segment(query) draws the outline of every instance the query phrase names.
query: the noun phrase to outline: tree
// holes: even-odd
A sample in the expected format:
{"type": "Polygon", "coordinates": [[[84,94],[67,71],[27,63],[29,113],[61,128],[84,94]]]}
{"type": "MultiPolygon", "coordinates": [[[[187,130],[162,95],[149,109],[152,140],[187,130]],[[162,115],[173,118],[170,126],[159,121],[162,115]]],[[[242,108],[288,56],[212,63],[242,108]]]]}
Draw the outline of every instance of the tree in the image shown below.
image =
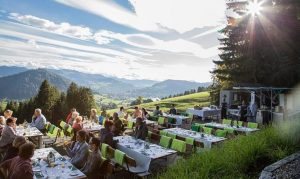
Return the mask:
{"type": "Polygon", "coordinates": [[[136,105],[138,105],[142,104],[143,100],[143,97],[142,96],[138,96],[136,100],[136,105]]]}
{"type": "Polygon", "coordinates": [[[73,82],[72,82],[69,87],[67,91],[66,102],[69,109],[76,107],[80,101],[78,101],[78,86],[73,82]]]}
{"type": "Polygon", "coordinates": [[[58,124],[59,124],[59,121],[64,119],[65,116],[66,118],[68,111],[69,113],[69,111],[66,104],[66,95],[63,91],[60,95],[60,97],[56,102],[53,108],[53,123],[58,124]]]}
{"type": "Polygon", "coordinates": [[[300,43],[300,38],[299,34],[300,24],[297,18],[297,6],[299,9],[299,5],[296,0],[264,0],[262,5],[264,9],[258,14],[248,13],[247,7],[249,2],[245,1],[232,1],[227,3],[228,9],[237,13],[228,17],[228,25],[221,32],[227,37],[220,39],[221,48],[220,46],[221,53],[219,56],[221,60],[215,60],[216,67],[212,72],[214,88],[229,88],[238,83],[243,83],[262,84],[268,86],[291,87],[297,84],[300,80],[300,51],[299,47],[300,43]]]}

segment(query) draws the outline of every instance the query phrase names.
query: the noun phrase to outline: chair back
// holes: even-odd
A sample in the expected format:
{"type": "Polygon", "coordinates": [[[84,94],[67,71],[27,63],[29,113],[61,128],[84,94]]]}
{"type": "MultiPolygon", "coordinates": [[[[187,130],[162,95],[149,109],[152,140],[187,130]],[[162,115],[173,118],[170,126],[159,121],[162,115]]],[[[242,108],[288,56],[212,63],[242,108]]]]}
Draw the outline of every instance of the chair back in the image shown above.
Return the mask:
{"type": "Polygon", "coordinates": [[[185,140],[186,143],[194,146],[195,139],[190,137],[186,137],[185,140]]]}
{"type": "Polygon", "coordinates": [[[232,125],[231,124],[232,121],[228,119],[223,119],[222,122],[222,124],[232,125]]]}
{"type": "Polygon", "coordinates": [[[158,123],[159,125],[163,125],[165,122],[165,118],[163,117],[159,117],[158,119],[158,123]]]}
{"type": "Polygon", "coordinates": [[[186,152],[186,143],[183,141],[177,139],[173,139],[172,142],[171,149],[175,150],[179,152],[184,153],[186,152]]]}
{"type": "Polygon", "coordinates": [[[176,139],[176,134],[171,133],[167,133],[166,137],[167,136],[173,138],[171,139],[176,139]]]}
{"type": "Polygon", "coordinates": [[[63,130],[65,128],[66,122],[64,122],[63,119],[60,123],[60,126],[63,130]]]}
{"type": "Polygon", "coordinates": [[[171,137],[163,136],[161,136],[160,140],[159,145],[163,146],[161,147],[169,148],[171,140],[171,137]]]}
{"type": "Polygon", "coordinates": [[[161,135],[166,136],[167,136],[167,133],[169,132],[162,130],[160,130],[159,133],[159,135],[163,136],[161,135]]]}
{"type": "Polygon", "coordinates": [[[203,127],[203,132],[206,134],[212,134],[212,128],[207,127],[203,127]]]}
{"type": "Polygon", "coordinates": [[[133,121],[128,121],[128,127],[129,129],[133,129],[134,123],[133,121]]]}
{"type": "Polygon", "coordinates": [[[227,133],[227,131],[225,131],[227,130],[217,129],[215,133],[216,136],[219,137],[226,137],[227,133]]]}
{"type": "Polygon", "coordinates": [[[247,125],[248,128],[252,128],[253,129],[258,128],[258,123],[250,122],[248,122],[247,125]]]}
{"type": "Polygon", "coordinates": [[[101,146],[101,156],[107,159],[107,157],[108,145],[104,143],[102,143],[101,146]]]}
{"type": "Polygon", "coordinates": [[[117,149],[114,151],[114,158],[116,163],[122,166],[123,166],[124,161],[125,159],[125,155],[127,155],[123,152],[117,149]]]}

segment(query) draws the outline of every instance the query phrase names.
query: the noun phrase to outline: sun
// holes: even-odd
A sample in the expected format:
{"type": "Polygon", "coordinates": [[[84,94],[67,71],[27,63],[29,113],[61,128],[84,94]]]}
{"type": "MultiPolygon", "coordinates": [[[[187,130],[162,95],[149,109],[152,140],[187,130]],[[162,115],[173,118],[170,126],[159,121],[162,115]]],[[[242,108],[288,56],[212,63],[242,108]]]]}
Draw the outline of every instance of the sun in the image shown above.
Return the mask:
{"type": "Polygon", "coordinates": [[[259,15],[261,10],[262,10],[262,5],[261,7],[262,1],[260,2],[257,1],[259,0],[252,0],[254,1],[250,1],[247,7],[248,13],[254,15],[259,15]]]}

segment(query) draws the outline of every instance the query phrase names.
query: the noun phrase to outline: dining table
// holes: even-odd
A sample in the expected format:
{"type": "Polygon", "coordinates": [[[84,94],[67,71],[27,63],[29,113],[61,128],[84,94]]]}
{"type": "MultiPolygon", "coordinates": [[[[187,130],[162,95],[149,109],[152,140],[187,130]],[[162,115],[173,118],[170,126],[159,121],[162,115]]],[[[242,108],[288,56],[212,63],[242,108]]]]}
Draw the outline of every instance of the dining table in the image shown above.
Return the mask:
{"type": "Polygon", "coordinates": [[[69,162],[69,160],[60,155],[56,150],[50,147],[51,148],[36,149],[32,158],[32,165],[35,179],[40,179],[44,178],[53,179],[78,179],[87,178],[87,176],[69,162]],[[55,162],[49,164],[47,161],[47,157],[50,152],[52,152],[55,156],[55,162]]]}
{"type": "Polygon", "coordinates": [[[169,114],[163,113],[163,117],[170,118],[172,118],[176,120],[176,124],[180,126],[182,125],[183,121],[184,121],[188,119],[189,119],[189,117],[180,115],[169,114]]]}
{"type": "Polygon", "coordinates": [[[33,127],[29,125],[27,126],[20,125],[16,127],[16,135],[20,136],[24,136],[26,138],[32,138],[37,137],[38,141],[37,144],[38,148],[42,148],[43,144],[43,133],[35,127],[33,127]]]}
{"type": "Polygon", "coordinates": [[[213,122],[209,122],[211,123],[205,123],[204,125],[207,127],[211,127],[219,129],[226,129],[224,128],[233,129],[233,130],[238,132],[245,133],[247,135],[253,132],[259,131],[261,129],[255,128],[250,128],[242,126],[238,126],[226,124],[224,124],[213,122]]]}

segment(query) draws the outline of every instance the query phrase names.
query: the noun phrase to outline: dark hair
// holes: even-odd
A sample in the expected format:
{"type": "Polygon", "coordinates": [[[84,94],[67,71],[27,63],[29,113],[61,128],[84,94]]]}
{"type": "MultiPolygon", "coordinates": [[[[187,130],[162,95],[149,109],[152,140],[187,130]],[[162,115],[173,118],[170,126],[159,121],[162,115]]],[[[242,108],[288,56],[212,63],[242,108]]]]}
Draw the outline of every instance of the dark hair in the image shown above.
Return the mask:
{"type": "Polygon", "coordinates": [[[35,146],[33,143],[29,142],[28,143],[22,144],[19,148],[19,155],[20,157],[25,159],[29,159],[33,156],[34,152],[35,146]]]}
{"type": "Polygon", "coordinates": [[[95,137],[92,137],[90,143],[91,144],[97,145],[95,146],[98,147],[100,146],[100,139],[95,137]]]}
{"type": "Polygon", "coordinates": [[[8,124],[13,122],[13,117],[11,117],[6,120],[6,125],[8,125],[8,124]]]}
{"type": "Polygon", "coordinates": [[[146,109],[145,108],[141,108],[143,109],[141,110],[146,112],[146,109]]]}
{"type": "Polygon", "coordinates": [[[160,107],[158,106],[156,106],[156,108],[158,111],[160,107]]]}
{"type": "Polygon", "coordinates": [[[122,105],[120,108],[120,111],[124,109],[124,107],[122,105]]]}
{"type": "Polygon", "coordinates": [[[135,105],[134,109],[138,109],[137,105],[136,107],[135,105]]]}
{"type": "Polygon", "coordinates": [[[83,130],[79,130],[77,133],[81,138],[86,139],[87,135],[85,131],[83,130]]]}
{"type": "Polygon", "coordinates": [[[104,126],[106,128],[108,128],[114,124],[110,121],[108,119],[107,121],[106,119],[104,126]]]}

